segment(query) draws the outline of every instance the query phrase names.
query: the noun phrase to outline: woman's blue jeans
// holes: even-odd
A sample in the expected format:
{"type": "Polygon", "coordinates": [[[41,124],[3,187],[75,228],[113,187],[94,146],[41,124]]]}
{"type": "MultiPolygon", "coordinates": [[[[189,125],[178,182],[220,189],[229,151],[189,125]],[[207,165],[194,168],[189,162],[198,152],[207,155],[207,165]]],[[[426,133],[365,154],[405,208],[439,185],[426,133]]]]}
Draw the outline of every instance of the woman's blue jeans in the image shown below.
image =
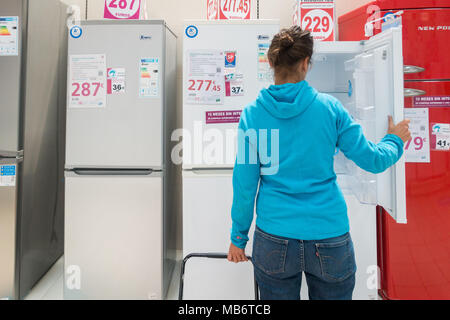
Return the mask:
{"type": "Polygon", "coordinates": [[[309,296],[309,300],[351,300],[355,282],[356,265],[355,261],[353,243],[349,233],[331,239],[306,241],[286,238],[269,234],[256,227],[253,248],[253,260],[255,276],[260,289],[260,296],[262,300],[299,300],[302,281],[302,273],[305,273],[309,296]]]}

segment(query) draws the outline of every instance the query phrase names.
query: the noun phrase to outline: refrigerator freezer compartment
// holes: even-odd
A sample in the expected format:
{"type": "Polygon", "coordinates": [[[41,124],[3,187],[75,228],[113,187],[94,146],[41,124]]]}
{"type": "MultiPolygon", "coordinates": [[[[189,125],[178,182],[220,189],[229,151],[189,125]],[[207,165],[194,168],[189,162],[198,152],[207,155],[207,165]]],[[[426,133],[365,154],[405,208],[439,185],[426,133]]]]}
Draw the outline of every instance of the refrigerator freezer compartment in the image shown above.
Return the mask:
{"type": "MultiPolygon", "coordinates": [[[[223,170],[219,171],[183,171],[183,256],[193,253],[227,252],[230,244],[231,220],[231,210],[233,199],[232,170],[223,170]]],[[[184,299],[245,299],[250,300],[254,298],[253,285],[253,266],[249,263],[244,263],[233,266],[230,262],[210,259],[198,259],[189,261],[185,276],[185,286],[184,299]]],[[[253,240],[254,224],[249,233],[250,240],[247,245],[246,254],[251,255],[252,244],[253,240]]]]}

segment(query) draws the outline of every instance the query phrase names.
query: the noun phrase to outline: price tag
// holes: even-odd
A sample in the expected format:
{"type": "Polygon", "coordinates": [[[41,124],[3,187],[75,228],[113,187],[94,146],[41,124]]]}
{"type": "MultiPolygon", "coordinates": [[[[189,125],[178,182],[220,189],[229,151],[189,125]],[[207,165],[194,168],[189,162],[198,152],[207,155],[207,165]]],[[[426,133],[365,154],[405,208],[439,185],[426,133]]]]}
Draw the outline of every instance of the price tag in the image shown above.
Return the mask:
{"type": "Polygon", "coordinates": [[[251,0],[220,0],[220,10],[219,17],[221,20],[244,19],[250,19],[251,5],[251,0]]]}
{"type": "Polygon", "coordinates": [[[219,16],[219,7],[218,9],[219,4],[219,0],[207,0],[207,20],[218,20],[219,16]]]}
{"type": "Polygon", "coordinates": [[[245,19],[250,19],[251,13],[251,0],[207,0],[207,20],[222,20],[245,19]]]}
{"type": "Polygon", "coordinates": [[[294,20],[297,24],[301,25],[302,29],[311,31],[314,39],[321,41],[335,41],[335,25],[334,21],[335,17],[335,3],[331,0],[298,0],[295,7],[294,20]]]}
{"type": "Polygon", "coordinates": [[[244,96],[244,78],[243,74],[230,74],[225,77],[226,97],[244,96]]]}
{"type": "Polygon", "coordinates": [[[450,135],[442,134],[437,134],[436,137],[436,147],[435,145],[436,150],[450,151],[450,135]]]}
{"type": "Polygon", "coordinates": [[[188,72],[187,82],[185,84],[185,102],[192,104],[214,104],[218,105],[224,103],[225,89],[224,62],[225,57],[224,52],[213,50],[211,51],[193,51],[189,53],[188,72]]]}
{"type": "Polygon", "coordinates": [[[215,80],[208,79],[190,78],[188,81],[188,90],[193,92],[210,93],[218,92],[222,91],[220,84],[217,84],[215,80]]]}
{"type": "Polygon", "coordinates": [[[107,75],[107,93],[110,94],[114,94],[125,93],[125,84],[126,72],[124,68],[108,68],[107,75]]]}
{"type": "Polygon", "coordinates": [[[141,0],[105,0],[104,18],[111,19],[139,19],[141,3],[141,0]]]}
{"type": "Polygon", "coordinates": [[[432,134],[434,150],[443,151],[449,151],[450,149],[450,124],[446,123],[432,123],[432,131],[431,129],[432,134]]]}
{"type": "Polygon", "coordinates": [[[406,162],[419,163],[430,163],[430,149],[429,126],[429,113],[427,108],[407,108],[404,112],[404,118],[411,120],[410,124],[410,128],[412,139],[405,143],[405,152],[406,162]]]}
{"type": "Polygon", "coordinates": [[[69,105],[71,107],[106,107],[106,59],[105,55],[97,55],[74,55],[70,56],[70,83],[71,85],[69,93],[70,94],[69,105]]]}

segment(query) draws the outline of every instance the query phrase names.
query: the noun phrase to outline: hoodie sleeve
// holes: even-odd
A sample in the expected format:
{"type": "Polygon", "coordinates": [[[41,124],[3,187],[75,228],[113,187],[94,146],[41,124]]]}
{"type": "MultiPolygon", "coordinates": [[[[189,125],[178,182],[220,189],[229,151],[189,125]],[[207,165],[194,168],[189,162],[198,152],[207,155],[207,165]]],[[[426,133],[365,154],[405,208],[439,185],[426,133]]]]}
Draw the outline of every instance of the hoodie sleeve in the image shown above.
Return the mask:
{"type": "Polygon", "coordinates": [[[254,135],[249,132],[244,112],[239,124],[237,150],[237,157],[233,173],[233,200],[231,216],[232,220],[231,240],[234,245],[240,248],[244,249],[249,239],[248,233],[253,220],[255,199],[260,178],[260,162],[257,150],[257,142],[256,131],[253,131],[254,135]]]}
{"type": "MultiPolygon", "coordinates": [[[[369,172],[377,174],[383,172],[397,162],[402,157],[404,144],[402,140],[397,135],[388,134],[382,139],[380,143],[376,144],[366,139],[363,133],[362,127],[354,121],[346,109],[338,101],[337,112],[338,148],[344,153],[346,157],[353,161],[361,168],[369,172]]],[[[386,122],[389,120],[386,117],[386,122]]]]}

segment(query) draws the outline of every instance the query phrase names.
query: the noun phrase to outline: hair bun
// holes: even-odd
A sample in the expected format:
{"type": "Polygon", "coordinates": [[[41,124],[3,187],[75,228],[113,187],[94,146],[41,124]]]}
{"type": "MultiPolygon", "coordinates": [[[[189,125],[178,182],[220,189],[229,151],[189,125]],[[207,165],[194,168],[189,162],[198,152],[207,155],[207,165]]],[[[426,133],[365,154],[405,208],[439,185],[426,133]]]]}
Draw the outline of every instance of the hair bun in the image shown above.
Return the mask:
{"type": "Polygon", "coordinates": [[[286,50],[291,48],[295,43],[294,39],[293,38],[290,34],[286,33],[285,33],[280,36],[280,46],[282,50],[286,50]]]}

